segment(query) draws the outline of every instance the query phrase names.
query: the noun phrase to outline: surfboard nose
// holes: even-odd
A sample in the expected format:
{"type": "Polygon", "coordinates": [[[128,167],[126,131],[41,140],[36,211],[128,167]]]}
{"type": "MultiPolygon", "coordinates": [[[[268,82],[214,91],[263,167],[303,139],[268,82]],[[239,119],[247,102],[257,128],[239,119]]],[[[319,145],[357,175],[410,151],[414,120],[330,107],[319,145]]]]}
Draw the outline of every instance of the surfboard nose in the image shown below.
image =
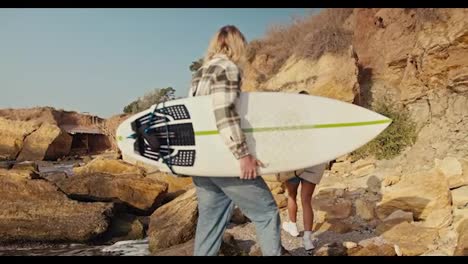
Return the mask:
{"type": "Polygon", "coordinates": [[[369,110],[370,111],[375,115],[375,120],[377,121],[381,121],[378,123],[385,124],[385,128],[389,126],[393,121],[392,119],[382,114],[369,110]]]}

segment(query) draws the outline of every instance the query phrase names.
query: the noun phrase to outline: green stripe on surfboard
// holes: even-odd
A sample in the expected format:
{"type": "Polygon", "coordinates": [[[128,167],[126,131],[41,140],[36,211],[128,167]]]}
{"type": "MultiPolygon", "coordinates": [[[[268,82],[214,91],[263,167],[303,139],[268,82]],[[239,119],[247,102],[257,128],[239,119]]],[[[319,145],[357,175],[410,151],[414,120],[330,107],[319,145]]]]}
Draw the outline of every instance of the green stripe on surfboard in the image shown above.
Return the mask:
{"type": "MultiPolygon", "coordinates": [[[[389,123],[393,120],[389,119],[384,119],[386,120],[381,120],[361,122],[341,123],[324,124],[306,125],[295,126],[273,127],[249,128],[242,129],[244,133],[250,133],[278,131],[299,130],[313,129],[326,128],[349,127],[360,126],[374,125],[379,124],[389,123]]],[[[218,130],[207,130],[205,131],[196,131],[195,134],[197,136],[203,136],[219,134],[218,130]]]]}

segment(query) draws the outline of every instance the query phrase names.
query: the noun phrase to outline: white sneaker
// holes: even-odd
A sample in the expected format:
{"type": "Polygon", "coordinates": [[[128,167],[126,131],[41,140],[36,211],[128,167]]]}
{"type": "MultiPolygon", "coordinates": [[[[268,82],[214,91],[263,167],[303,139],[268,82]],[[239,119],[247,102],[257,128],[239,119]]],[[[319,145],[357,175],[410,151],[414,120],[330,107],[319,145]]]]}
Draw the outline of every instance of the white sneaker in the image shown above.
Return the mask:
{"type": "Polygon", "coordinates": [[[282,226],[283,230],[290,234],[292,236],[297,237],[299,234],[296,223],[294,223],[289,221],[287,222],[283,222],[282,226]]]}
{"type": "Polygon", "coordinates": [[[318,239],[316,237],[312,236],[308,237],[304,236],[303,238],[303,242],[305,250],[313,250],[315,247],[318,241],[318,239]]]}

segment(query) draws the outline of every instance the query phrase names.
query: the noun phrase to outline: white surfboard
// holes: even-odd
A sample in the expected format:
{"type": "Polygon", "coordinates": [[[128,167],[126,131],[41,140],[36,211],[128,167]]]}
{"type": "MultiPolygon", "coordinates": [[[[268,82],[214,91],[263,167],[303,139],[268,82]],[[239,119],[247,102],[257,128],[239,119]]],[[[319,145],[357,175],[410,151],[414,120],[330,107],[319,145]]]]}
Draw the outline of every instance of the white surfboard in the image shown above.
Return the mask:
{"type": "MultiPolygon", "coordinates": [[[[382,132],[392,122],[389,118],[361,107],[340,101],[323,97],[298,94],[282,93],[254,92],[241,94],[236,106],[241,119],[241,126],[246,136],[249,149],[252,154],[265,164],[265,168],[259,168],[258,173],[262,175],[300,169],[327,162],[361,147],[382,132]]],[[[156,166],[162,171],[179,174],[193,176],[205,176],[236,177],[240,175],[239,162],[228,149],[217,129],[211,103],[211,95],[174,100],[156,105],[129,118],[119,126],[116,133],[118,145],[123,154],[141,162],[156,166]]]]}

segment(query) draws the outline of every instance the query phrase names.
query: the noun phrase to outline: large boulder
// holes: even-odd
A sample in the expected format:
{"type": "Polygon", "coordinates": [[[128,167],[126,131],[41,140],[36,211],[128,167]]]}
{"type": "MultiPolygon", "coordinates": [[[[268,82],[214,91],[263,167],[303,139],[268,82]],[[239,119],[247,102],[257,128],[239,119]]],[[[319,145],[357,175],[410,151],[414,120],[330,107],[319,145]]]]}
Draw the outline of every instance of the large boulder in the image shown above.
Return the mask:
{"type": "Polygon", "coordinates": [[[167,190],[167,184],[138,174],[119,174],[115,175],[102,173],[96,173],[92,174],[82,174],[66,177],[62,177],[53,179],[55,184],[64,192],[68,195],[77,199],[96,201],[111,201],[124,204],[129,207],[144,212],[152,212],[161,202],[167,190]]]}
{"type": "Polygon", "coordinates": [[[141,168],[125,162],[120,160],[106,159],[101,158],[97,158],[83,166],[79,167],[75,167],[73,170],[74,175],[88,175],[98,173],[110,174],[115,175],[145,175],[145,170],[141,168]]]}
{"type": "Polygon", "coordinates": [[[427,251],[434,245],[435,245],[439,237],[438,233],[438,229],[432,228],[423,227],[405,222],[400,223],[395,225],[389,225],[381,229],[380,233],[384,239],[396,245],[401,249],[401,253],[406,256],[413,256],[420,255],[427,251]]]}
{"type": "Polygon", "coordinates": [[[168,248],[172,246],[184,243],[195,237],[196,228],[198,213],[198,209],[197,198],[195,189],[191,189],[175,199],[157,209],[151,216],[148,233],[149,239],[149,247],[151,252],[154,253],[162,249],[168,248]]]}
{"type": "Polygon", "coordinates": [[[162,182],[166,183],[168,186],[167,193],[164,198],[163,203],[169,202],[170,201],[182,194],[189,189],[194,187],[192,177],[180,177],[174,176],[170,174],[162,172],[154,172],[156,173],[147,174],[147,177],[162,182]]]}
{"type": "MultiPolygon", "coordinates": [[[[416,220],[428,220],[429,216],[445,218],[441,215],[430,214],[436,210],[449,208],[451,205],[451,197],[447,179],[443,174],[435,170],[425,171],[405,175],[400,182],[385,189],[383,193],[382,201],[377,204],[376,212],[379,219],[384,219],[395,211],[400,210],[412,212],[416,220]]],[[[448,213],[446,210],[444,213],[448,213]]]]}
{"type": "Polygon", "coordinates": [[[70,151],[73,138],[65,132],[61,130],[58,126],[51,124],[43,123],[39,128],[31,134],[26,137],[24,141],[24,145],[16,161],[34,160],[55,159],[67,155],[70,151]]]}
{"type": "Polygon", "coordinates": [[[158,173],[160,172],[159,167],[148,163],[143,162],[135,158],[135,156],[129,154],[124,152],[125,153],[120,152],[119,150],[119,153],[121,153],[121,157],[124,162],[125,160],[125,162],[136,166],[141,168],[145,170],[147,174],[153,174],[158,173]]]}
{"type": "Polygon", "coordinates": [[[96,238],[106,231],[109,225],[109,219],[112,214],[113,205],[106,203],[83,203],[71,200],[54,185],[37,177],[33,172],[25,170],[0,170],[0,184],[2,188],[0,196],[0,242],[28,241],[69,241],[84,242],[96,238]]]}
{"type": "Polygon", "coordinates": [[[57,137],[54,139],[47,149],[47,150],[44,157],[45,160],[57,160],[61,158],[70,154],[73,138],[72,136],[62,130],[61,130],[57,137]]]}
{"type": "Polygon", "coordinates": [[[0,145],[0,160],[15,160],[23,147],[23,142],[25,137],[29,135],[39,128],[39,125],[35,122],[29,121],[27,122],[11,120],[1,117],[0,118],[0,138],[2,139],[0,145]]]}

